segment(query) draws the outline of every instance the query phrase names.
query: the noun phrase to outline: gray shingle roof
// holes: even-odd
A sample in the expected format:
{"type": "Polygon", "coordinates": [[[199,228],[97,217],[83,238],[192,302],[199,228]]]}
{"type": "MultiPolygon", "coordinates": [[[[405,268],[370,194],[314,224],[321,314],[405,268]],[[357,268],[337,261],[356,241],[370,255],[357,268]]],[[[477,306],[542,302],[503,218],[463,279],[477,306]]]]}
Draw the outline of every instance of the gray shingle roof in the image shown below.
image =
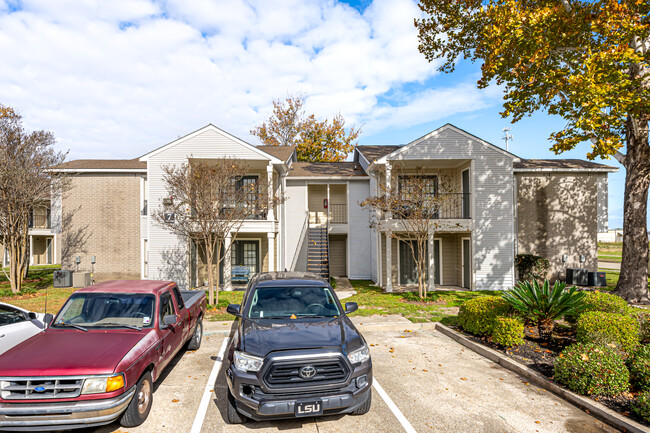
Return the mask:
{"type": "Polygon", "coordinates": [[[285,162],[291,157],[296,148],[295,146],[257,146],[257,148],[285,162]]]}
{"type": "Polygon", "coordinates": [[[618,171],[617,167],[614,167],[589,161],[576,159],[522,159],[518,162],[514,162],[513,167],[516,172],[518,169],[531,170],[583,170],[606,171],[618,171]]]}
{"type": "Polygon", "coordinates": [[[121,159],[117,160],[101,159],[80,159],[62,163],[55,168],[60,169],[89,169],[93,170],[98,169],[114,169],[118,170],[123,169],[127,170],[140,169],[147,169],[147,163],[139,161],[137,157],[134,159],[121,159]]]}
{"type": "Polygon", "coordinates": [[[371,163],[376,160],[380,158],[393,152],[401,147],[403,147],[399,145],[360,145],[355,148],[371,163]]]}
{"type": "Polygon", "coordinates": [[[359,164],[354,162],[294,162],[291,166],[288,176],[291,177],[315,177],[338,176],[366,176],[366,174],[359,164]]]}

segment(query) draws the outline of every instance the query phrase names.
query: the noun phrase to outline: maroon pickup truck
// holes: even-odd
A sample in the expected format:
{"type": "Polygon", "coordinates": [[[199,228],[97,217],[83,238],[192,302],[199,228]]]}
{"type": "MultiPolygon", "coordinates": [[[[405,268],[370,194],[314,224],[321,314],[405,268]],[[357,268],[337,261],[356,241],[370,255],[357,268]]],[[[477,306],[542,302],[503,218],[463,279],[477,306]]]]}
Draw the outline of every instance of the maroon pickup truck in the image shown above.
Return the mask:
{"type": "Polygon", "coordinates": [[[205,292],[180,291],[174,282],[144,281],[111,281],[82,289],[73,293],[46,330],[14,347],[0,356],[0,430],[43,431],[97,426],[119,420],[123,427],[133,427],[145,422],[152,405],[153,384],[178,351],[187,343],[189,349],[196,350],[200,347],[203,331],[202,320],[206,306],[205,292]]]}

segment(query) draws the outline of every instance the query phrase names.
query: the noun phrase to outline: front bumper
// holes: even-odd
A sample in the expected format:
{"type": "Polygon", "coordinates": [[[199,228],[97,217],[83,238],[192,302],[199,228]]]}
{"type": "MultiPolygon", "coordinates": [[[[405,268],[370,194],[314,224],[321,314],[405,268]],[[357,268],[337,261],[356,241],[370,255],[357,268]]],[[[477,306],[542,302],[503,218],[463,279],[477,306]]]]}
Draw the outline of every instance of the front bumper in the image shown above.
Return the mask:
{"type": "Polygon", "coordinates": [[[29,431],[60,430],[91,427],[107,424],[117,419],[128,406],[135,393],[135,386],[123,394],[109,399],[67,402],[37,403],[32,404],[26,403],[0,403],[0,431],[29,431]]]}
{"type": "Polygon", "coordinates": [[[301,391],[293,390],[293,392],[271,392],[262,385],[257,375],[237,370],[231,364],[225,373],[230,393],[234,399],[234,403],[237,410],[247,417],[258,421],[291,418],[295,417],[295,406],[298,401],[320,401],[323,409],[322,415],[330,415],[350,413],[366,402],[370,395],[372,382],[372,366],[370,360],[354,368],[347,382],[339,387],[320,390],[312,389],[301,391]],[[358,381],[358,377],[364,379],[358,381]]]}

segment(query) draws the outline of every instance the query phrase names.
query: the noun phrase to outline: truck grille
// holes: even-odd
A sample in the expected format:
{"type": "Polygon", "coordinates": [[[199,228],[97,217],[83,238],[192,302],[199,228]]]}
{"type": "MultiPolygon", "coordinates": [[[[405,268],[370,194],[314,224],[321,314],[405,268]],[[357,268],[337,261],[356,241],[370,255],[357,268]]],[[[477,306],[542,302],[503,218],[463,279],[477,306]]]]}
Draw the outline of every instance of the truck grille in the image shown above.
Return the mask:
{"type": "Polygon", "coordinates": [[[40,377],[18,378],[0,378],[0,398],[7,400],[53,399],[75,398],[80,395],[84,379],[83,377],[40,377]]]}
{"type": "Polygon", "coordinates": [[[301,361],[286,363],[285,362],[272,364],[264,376],[264,380],[269,388],[285,388],[297,386],[313,386],[331,384],[344,383],[347,379],[350,372],[345,362],[341,358],[335,359],[305,361],[301,361]],[[299,375],[301,368],[309,366],[314,367],[316,371],[314,376],[310,378],[304,378],[299,375]]]}

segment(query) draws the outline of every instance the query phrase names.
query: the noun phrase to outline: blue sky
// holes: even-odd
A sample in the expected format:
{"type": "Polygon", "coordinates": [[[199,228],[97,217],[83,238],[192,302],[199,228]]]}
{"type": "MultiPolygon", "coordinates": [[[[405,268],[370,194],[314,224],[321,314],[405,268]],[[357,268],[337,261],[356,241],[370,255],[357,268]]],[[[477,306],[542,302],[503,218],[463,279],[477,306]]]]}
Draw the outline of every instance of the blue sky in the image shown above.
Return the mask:
{"type": "MultiPolygon", "coordinates": [[[[504,146],[502,129],[510,126],[514,139],[509,151],[523,158],[585,158],[589,145],[557,156],[550,151],[549,134],[563,127],[563,121],[540,112],[513,125],[499,116],[501,97],[500,88],[477,89],[478,65],[463,62],[454,74],[442,74],[417,51],[417,38],[412,20],[421,13],[413,0],[364,0],[340,2],[332,0],[111,0],[0,0],[0,49],[3,54],[3,66],[0,70],[0,103],[18,108],[28,128],[53,130],[61,150],[70,150],[69,158],[134,158],[210,122],[252,143],[258,142],[248,132],[271,112],[273,99],[301,92],[307,97],[306,109],[322,118],[340,112],[351,125],[362,126],[361,144],[400,144],[409,142],[449,122],[496,145],[504,146]]],[[[621,227],[624,184],[624,172],[616,160],[603,161],[621,169],[609,177],[609,198],[610,227],[621,227]]]]}

